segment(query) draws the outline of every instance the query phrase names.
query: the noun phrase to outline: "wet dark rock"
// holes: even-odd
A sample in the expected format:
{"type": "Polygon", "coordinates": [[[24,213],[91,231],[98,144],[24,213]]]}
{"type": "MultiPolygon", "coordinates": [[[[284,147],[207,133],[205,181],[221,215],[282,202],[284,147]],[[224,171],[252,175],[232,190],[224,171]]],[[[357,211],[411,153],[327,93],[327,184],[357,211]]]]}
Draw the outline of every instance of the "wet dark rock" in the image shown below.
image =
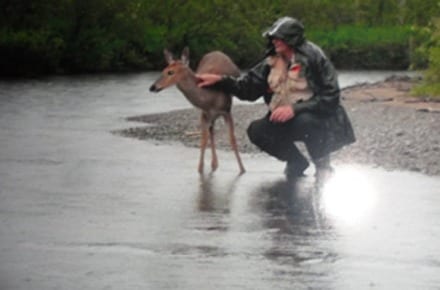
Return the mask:
{"type": "Polygon", "coordinates": [[[411,81],[415,78],[405,75],[393,75],[385,79],[385,82],[396,81],[410,82],[411,81]]]}

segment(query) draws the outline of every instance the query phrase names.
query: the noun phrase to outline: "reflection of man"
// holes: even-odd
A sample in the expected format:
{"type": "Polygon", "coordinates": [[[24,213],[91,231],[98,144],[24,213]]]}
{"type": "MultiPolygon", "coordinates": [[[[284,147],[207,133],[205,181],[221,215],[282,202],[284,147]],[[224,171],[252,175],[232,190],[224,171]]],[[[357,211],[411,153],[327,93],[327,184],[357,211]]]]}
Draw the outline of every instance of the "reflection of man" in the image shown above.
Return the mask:
{"type": "MultiPolygon", "coordinates": [[[[262,35],[268,38],[272,54],[282,58],[288,62],[288,69],[299,70],[299,75],[304,77],[307,87],[303,89],[310,91],[310,97],[298,101],[293,104],[286,104],[275,108],[262,118],[252,122],[248,129],[248,135],[251,141],[261,149],[271,155],[287,163],[285,172],[287,176],[293,178],[302,176],[309,163],[295,145],[293,141],[300,141],[304,142],[318,173],[331,170],[329,154],[355,141],[354,134],[350,122],[344,109],[340,104],[340,91],[336,72],[332,64],[319,47],[305,39],[303,25],[296,19],[289,17],[283,17],[276,21],[270,29],[262,35]]],[[[200,86],[208,86],[214,84],[220,89],[234,95],[243,100],[255,101],[262,96],[268,105],[273,95],[268,80],[271,67],[265,59],[239,78],[209,74],[199,74],[200,86]]]]}

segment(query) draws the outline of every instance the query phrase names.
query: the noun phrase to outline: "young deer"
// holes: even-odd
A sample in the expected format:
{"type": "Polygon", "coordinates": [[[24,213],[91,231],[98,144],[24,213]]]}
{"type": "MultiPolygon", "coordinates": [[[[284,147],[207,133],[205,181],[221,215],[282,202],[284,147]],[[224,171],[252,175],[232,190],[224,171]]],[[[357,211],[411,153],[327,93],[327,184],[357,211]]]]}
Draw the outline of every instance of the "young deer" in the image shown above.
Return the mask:
{"type": "MultiPolygon", "coordinates": [[[[172,85],[176,84],[178,89],[181,91],[190,103],[201,110],[201,124],[200,157],[198,167],[199,174],[203,172],[204,162],[204,155],[208,140],[210,138],[211,149],[212,153],[211,166],[213,172],[218,168],[218,161],[215,147],[214,124],[217,118],[222,116],[228,126],[230,143],[239,165],[241,175],[245,170],[238,151],[234,130],[234,126],[231,112],[232,96],[219,91],[205,88],[199,88],[197,85],[197,79],[195,74],[189,66],[189,49],[185,48],[182,53],[180,60],[175,60],[170,52],[165,49],[164,53],[168,66],[163,70],[160,78],[150,87],[150,91],[154,92],[158,92],[172,85]]],[[[195,73],[212,73],[224,75],[239,76],[240,72],[238,68],[227,55],[219,51],[213,51],[203,56],[195,73]]]]}

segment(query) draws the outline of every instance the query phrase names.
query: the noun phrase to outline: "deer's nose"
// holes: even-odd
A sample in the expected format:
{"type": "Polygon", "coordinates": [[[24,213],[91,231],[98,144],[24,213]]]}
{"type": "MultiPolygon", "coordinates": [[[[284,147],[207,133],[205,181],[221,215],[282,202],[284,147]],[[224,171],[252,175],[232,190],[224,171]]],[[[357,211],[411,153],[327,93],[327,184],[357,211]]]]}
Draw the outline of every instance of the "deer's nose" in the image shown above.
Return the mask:
{"type": "Polygon", "coordinates": [[[151,84],[150,90],[149,88],[150,92],[159,92],[160,91],[159,87],[158,89],[154,83],[152,86],[151,84]]]}

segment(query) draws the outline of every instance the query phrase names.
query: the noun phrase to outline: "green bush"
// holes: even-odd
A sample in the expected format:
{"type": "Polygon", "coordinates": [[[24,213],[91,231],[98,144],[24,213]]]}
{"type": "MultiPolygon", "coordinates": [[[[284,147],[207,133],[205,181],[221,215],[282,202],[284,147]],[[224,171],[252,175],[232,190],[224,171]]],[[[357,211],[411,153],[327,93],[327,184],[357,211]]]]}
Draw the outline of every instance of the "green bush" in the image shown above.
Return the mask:
{"type": "Polygon", "coordinates": [[[413,89],[413,94],[418,95],[426,96],[435,98],[440,99],[440,18],[434,18],[432,22],[428,28],[431,36],[428,42],[427,42],[421,47],[428,53],[428,68],[425,70],[422,84],[418,86],[413,89]]]}
{"type": "Polygon", "coordinates": [[[429,50],[430,46],[431,32],[429,28],[423,27],[414,26],[411,28],[412,32],[412,36],[410,42],[411,60],[411,64],[410,69],[425,69],[428,67],[429,59],[429,50]]]}
{"type": "Polygon", "coordinates": [[[355,68],[360,69],[407,69],[410,64],[410,58],[409,43],[411,32],[410,27],[401,26],[373,27],[351,26],[342,26],[332,30],[313,30],[307,33],[309,39],[319,44],[332,60],[337,68],[342,68],[351,69],[355,68]]]}
{"type": "Polygon", "coordinates": [[[193,0],[189,1],[159,0],[4,0],[0,2],[0,74],[5,76],[65,72],[91,72],[148,69],[161,69],[164,64],[162,51],[165,47],[179,54],[184,46],[191,47],[191,58],[193,65],[206,52],[217,49],[226,51],[243,70],[247,68],[262,56],[267,41],[260,34],[278,17],[288,15],[299,18],[305,25],[308,38],[322,47],[338,68],[367,69],[405,69],[412,63],[414,68],[426,67],[432,58],[430,28],[416,28],[426,26],[427,21],[438,14],[437,0],[408,0],[404,1],[388,0],[339,1],[323,0],[318,1],[302,0],[290,1],[268,0],[253,1],[249,0],[193,0]]]}

